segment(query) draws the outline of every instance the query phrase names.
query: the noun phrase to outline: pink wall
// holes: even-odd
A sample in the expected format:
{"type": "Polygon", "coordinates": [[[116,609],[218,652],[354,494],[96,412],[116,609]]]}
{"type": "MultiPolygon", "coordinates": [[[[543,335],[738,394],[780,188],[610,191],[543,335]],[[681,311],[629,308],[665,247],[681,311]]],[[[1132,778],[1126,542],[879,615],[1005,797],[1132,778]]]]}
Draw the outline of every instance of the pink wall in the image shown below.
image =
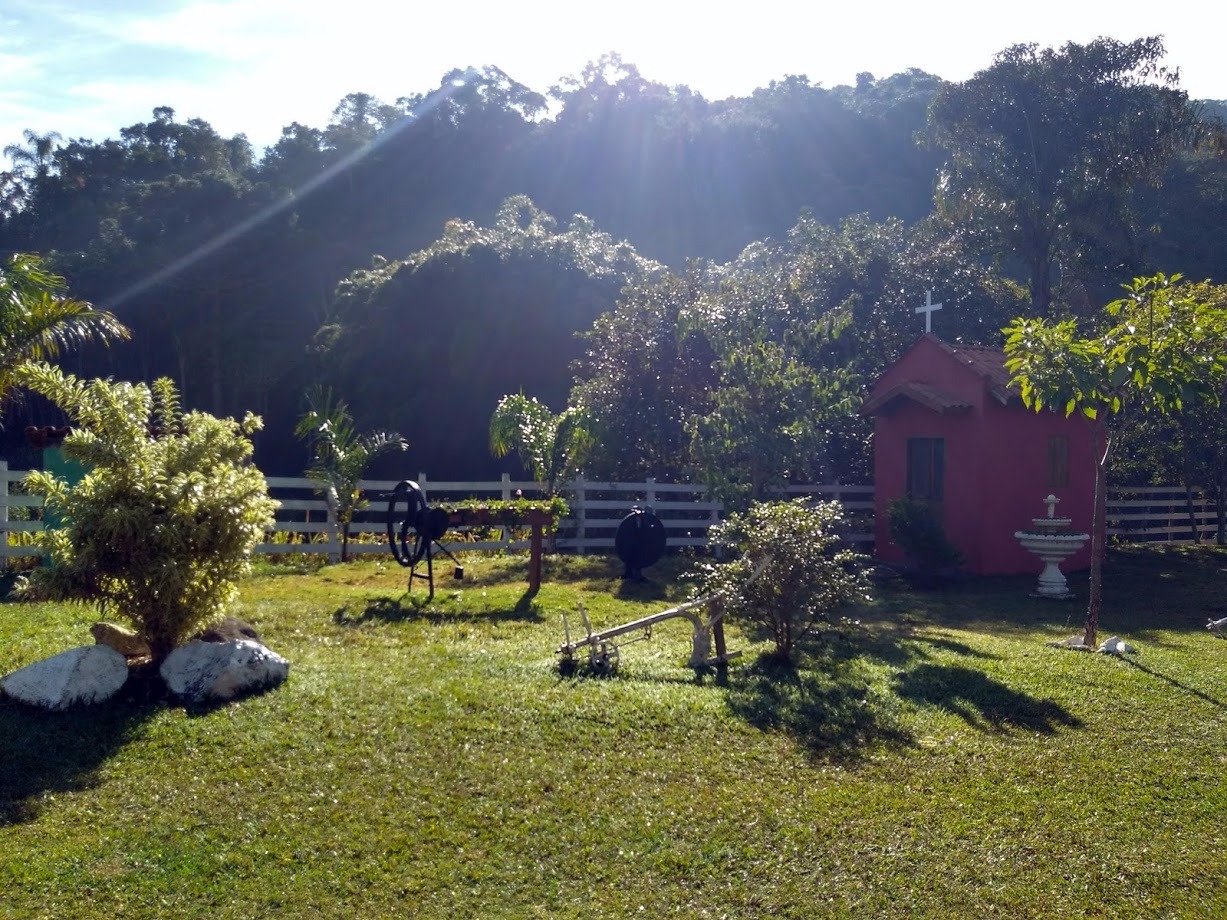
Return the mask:
{"type": "MultiPolygon", "coordinates": [[[[922,339],[875,383],[875,393],[908,381],[923,382],[973,407],[962,413],[942,414],[906,398],[876,413],[874,462],[876,555],[885,562],[905,563],[901,549],[890,542],[885,506],[906,492],[907,439],[917,437],[944,438],[943,514],[947,534],[966,557],[965,570],[980,574],[1038,573],[1042,563],[1018,545],[1013,532],[1029,527],[1031,519],[1045,515],[1044,497],[1051,492],[1061,499],[1056,516],[1073,518],[1073,527],[1082,532],[1090,528],[1093,504],[1093,461],[1092,424],[1081,418],[1067,419],[1053,412],[1033,413],[1015,399],[1003,407],[989,392],[986,379],[928,339],[922,339]],[[1069,485],[1057,489],[1048,485],[1048,439],[1057,433],[1069,437],[1069,485]]],[[[1089,544],[1061,567],[1067,572],[1089,566],[1089,544]]]]}

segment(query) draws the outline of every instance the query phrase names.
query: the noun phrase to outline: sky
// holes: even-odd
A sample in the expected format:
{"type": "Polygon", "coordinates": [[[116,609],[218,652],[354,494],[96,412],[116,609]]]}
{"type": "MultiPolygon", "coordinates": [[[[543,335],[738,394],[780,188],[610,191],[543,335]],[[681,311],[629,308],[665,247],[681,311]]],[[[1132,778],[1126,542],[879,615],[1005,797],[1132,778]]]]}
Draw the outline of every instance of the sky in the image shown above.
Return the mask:
{"type": "Polygon", "coordinates": [[[614,0],[602,3],[546,0],[444,2],[411,0],[350,0],[326,5],[306,0],[0,0],[0,146],[20,141],[23,128],[101,141],[128,125],[150,120],[153,107],[171,106],[180,121],[200,116],[225,136],[244,132],[260,153],[293,121],[322,128],[342,96],[365,91],[386,100],[434,89],[451,69],[493,65],[541,93],[607,52],[616,51],[650,80],[690,86],[712,100],[748,93],[788,74],[802,74],[824,87],[852,83],[861,71],[884,77],[914,66],[949,80],[963,80],[990,65],[996,51],[1023,41],[1051,47],[1105,36],[1125,40],[1156,34],[1165,36],[1168,65],[1180,68],[1181,86],[1194,98],[1227,99],[1227,69],[1221,65],[1221,34],[1202,0],[1091,2],[1035,0],[1006,12],[1003,5],[957,0],[850,2],[755,0],[751,3],[614,0]]]}

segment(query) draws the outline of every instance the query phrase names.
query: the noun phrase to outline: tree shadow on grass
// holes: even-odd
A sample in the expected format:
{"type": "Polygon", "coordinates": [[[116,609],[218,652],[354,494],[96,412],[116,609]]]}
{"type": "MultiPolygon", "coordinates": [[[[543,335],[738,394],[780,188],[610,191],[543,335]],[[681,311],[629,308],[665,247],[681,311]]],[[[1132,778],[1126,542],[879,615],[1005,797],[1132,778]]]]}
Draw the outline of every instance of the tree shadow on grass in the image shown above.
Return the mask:
{"type": "Polygon", "coordinates": [[[768,654],[740,673],[727,692],[727,701],[732,712],[757,728],[769,731],[781,731],[795,738],[815,759],[850,764],[860,759],[869,748],[883,744],[903,746],[911,744],[913,739],[900,722],[897,704],[872,690],[865,664],[857,661],[829,662],[819,667],[797,667],[768,654]]]}
{"type": "Polygon", "coordinates": [[[38,818],[44,794],[76,792],[101,785],[101,767],[123,746],[138,735],[143,724],[162,707],[160,703],[117,698],[107,703],[62,713],[51,713],[27,706],[9,698],[0,699],[0,811],[0,827],[30,822],[38,818]]]}
{"type": "Polygon", "coordinates": [[[965,667],[923,663],[898,675],[895,680],[895,690],[899,697],[918,703],[937,706],[959,715],[971,726],[986,730],[1004,731],[1019,729],[1051,735],[1061,728],[1077,728],[1083,724],[1076,716],[1050,700],[1038,699],[1017,691],[977,670],[965,667]]]}
{"type": "Polygon", "coordinates": [[[354,601],[339,608],[332,614],[332,621],[339,626],[356,627],[373,620],[388,622],[423,622],[438,625],[472,622],[522,622],[529,623],[542,622],[544,618],[539,606],[534,600],[537,593],[534,589],[528,589],[511,609],[493,609],[473,612],[445,610],[426,600],[426,595],[413,596],[407,594],[397,598],[387,596],[354,601]]]}
{"type": "Polygon", "coordinates": [[[1148,667],[1131,657],[1119,656],[1121,660],[1130,666],[1142,672],[1152,676],[1219,709],[1227,709],[1227,705],[1224,702],[1178,680],[1148,667]]]}
{"type": "Polygon", "coordinates": [[[944,637],[914,636],[908,628],[895,623],[834,626],[808,640],[800,651],[796,667],[769,655],[736,674],[727,693],[730,710],[757,728],[787,732],[819,760],[852,763],[877,746],[908,746],[914,741],[903,720],[903,701],[935,705],[956,713],[976,728],[988,731],[1025,730],[1050,734],[1061,728],[1079,728],[1081,721],[1057,704],[1015,691],[973,667],[946,663],[952,654],[970,662],[997,657],[944,637]],[[893,681],[883,677],[883,664],[894,671],[893,681]]]}

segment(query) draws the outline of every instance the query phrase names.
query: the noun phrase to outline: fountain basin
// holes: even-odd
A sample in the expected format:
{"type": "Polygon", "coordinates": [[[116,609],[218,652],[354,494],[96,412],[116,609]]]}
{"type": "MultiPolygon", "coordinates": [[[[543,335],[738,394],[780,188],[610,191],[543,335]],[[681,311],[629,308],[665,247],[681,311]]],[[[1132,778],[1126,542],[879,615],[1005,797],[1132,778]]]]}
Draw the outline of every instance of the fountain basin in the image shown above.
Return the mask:
{"type": "MultiPolygon", "coordinates": [[[[1059,567],[1060,563],[1079,551],[1091,537],[1085,533],[1038,531],[1018,531],[1013,535],[1022,547],[1038,556],[1045,566],[1039,577],[1037,592],[1039,596],[1053,598],[1067,598],[1071,596],[1066,579],[1059,567]]],[[[1046,524],[1055,519],[1037,519],[1036,523],[1042,521],[1046,524]]]]}

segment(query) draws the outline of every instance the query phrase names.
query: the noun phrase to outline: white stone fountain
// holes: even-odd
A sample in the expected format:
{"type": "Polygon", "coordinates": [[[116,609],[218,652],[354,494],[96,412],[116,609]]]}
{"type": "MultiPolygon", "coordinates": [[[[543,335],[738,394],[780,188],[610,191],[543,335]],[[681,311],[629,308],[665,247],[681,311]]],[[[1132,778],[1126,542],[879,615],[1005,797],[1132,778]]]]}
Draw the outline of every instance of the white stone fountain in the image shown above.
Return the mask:
{"type": "Polygon", "coordinates": [[[1074,533],[1070,531],[1071,519],[1054,517],[1055,508],[1060,499],[1051,494],[1043,501],[1047,507],[1047,516],[1031,520],[1035,529],[1015,532],[1014,536],[1023,548],[1037,555],[1046,565],[1039,576],[1037,596],[1051,598],[1067,598],[1071,596],[1066,579],[1059,567],[1060,563],[1081,549],[1090,537],[1088,533],[1074,533]]]}

